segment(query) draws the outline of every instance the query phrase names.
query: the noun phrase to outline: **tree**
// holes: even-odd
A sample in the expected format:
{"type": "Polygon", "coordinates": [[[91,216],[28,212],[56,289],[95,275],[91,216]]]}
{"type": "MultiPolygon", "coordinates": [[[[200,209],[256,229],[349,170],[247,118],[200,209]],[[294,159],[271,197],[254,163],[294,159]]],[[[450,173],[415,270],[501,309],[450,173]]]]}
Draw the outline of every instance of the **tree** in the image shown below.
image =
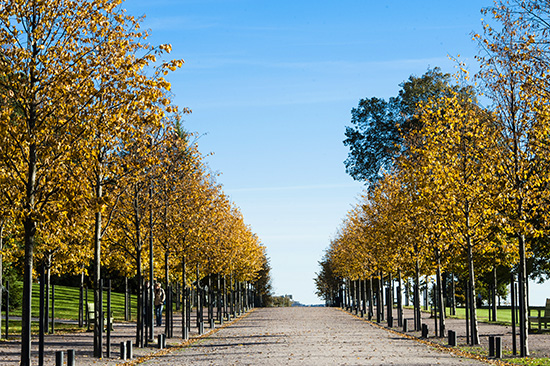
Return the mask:
{"type": "Polygon", "coordinates": [[[346,127],[344,145],[349,146],[350,151],[345,162],[346,170],[355,180],[364,181],[370,187],[381,179],[384,172],[392,173],[395,160],[407,151],[406,136],[420,128],[422,123],[416,116],[416,110],[418,102],[429,99],[435,99],[448,95],[452,90],[467,94],[472,94],[470,88],[462,88],[450,85],[450,74],[442,73],[438,67],[429,70],[420,77],[412,76],[400,85],[401,89],[396,97],[392,97],[387,101],[376,97],[361,99],[357,108],[352,109],[351,127],[346,127]]]}
{"type": "Polygon", "coordinates": [[[507,2],[498,1],[493,8],[484,9],[486,14],[491,14],[497,25],[493,26],[486,22],[484,28],[484,34],[476,36],[484,53],[479,58],[482,66],[478,76],[483,83],[486,93],[492,100],[498,134],[499,149],[498,170],[505,183],[503,190],[506,194],[502,209],[504,219],[504,228],[517,239],[519,259],[518,268],[520,323],[520,355],[529,356],[528,336],[527,269],[526,262],[529,244],[526,240],[533,231],[530,223],[534,213],[528,209],[537,205],[538,188],[542,177],[539,173],[540,152],[537,148],[539,134],[537,134],[538,126],[541,122],[547,125],[545,118],[541,119],[538,111],[549,103],[544,91],[547,78],[547,65],[541,65],[538,61],[545,58],[540,47],[544,48],[546,43],[546,31],[538,32],[541,26],[525,15],[548,7],[537,2],[515,2],[511,5],[507,2]]]}
{"type": "Polygon", "coordinates": [[[328,306],[338,306],[339,302],[339,290],[342,285],[342,281],[335,275],[333,265],[329,255],[327,252],[319,263],[320,269],[318,273],[316,273],[315,284],[317,289],[316,294],[319,298],[323,299],[328,306]]]}
{"type": "MultiPolygon", "coordinates": [[[[471,97],[454,92],[451,96],[427,101],[419,106],[423,127],[419,132],[414,149],[415,154],[422,157],[423,163],[420,167],[420,177],[425,183],[421,190],[421,195],[427,198],[427,206],[431,203],[434,208],[430,216],[445,218],[440,229],[446,233],[447,241],[457,243],[465,250],[468,267],[468,275],[471,290],[469,306],[473,344],[479,344],[475,298],[474,248],[481,253],[487,252],[492,248],[491,237],[494,236],[501,191],[494,162],[499,158],[495,124],[492,115],[479,107],[471,97]]],[[[419,169],[416,160],[409,170],[419,169]]],[[[437,248],[438,253],[444,252],[443,248],[437,248]]]]}

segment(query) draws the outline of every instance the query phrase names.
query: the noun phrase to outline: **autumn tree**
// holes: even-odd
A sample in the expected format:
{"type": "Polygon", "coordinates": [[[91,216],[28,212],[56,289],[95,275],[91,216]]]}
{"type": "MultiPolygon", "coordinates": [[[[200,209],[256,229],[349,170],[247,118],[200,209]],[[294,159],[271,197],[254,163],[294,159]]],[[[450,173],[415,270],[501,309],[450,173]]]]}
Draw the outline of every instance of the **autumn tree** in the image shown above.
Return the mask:
{"type": "Polygon", "coordinates": [[[471,291],[469,295],[470,302],[469,306],[473,344],[479,344],[475,299],[474,248],[483,253],[489,250],[496,223],[496,213],[499,207],[498,203],[502,198],[498,178],[494,162],[498,157],[496,139],[496,128],[491,114],[479,107],[472,97],[455,93],[447,97],[427,101],[420,106],[423,128],[419,131],[418,138],[422,142],[417,144],[414,152],[423,157],[422,173],[429,184],[424,184],[420,194],[428,198],[427,202],[436,203],[432,216],[439,216],[445,218],[440,229],[445,233],[448,242],[457,242],[465,250],[468,267],[468,275],[471,291]]]}
{"type": "Polygon", "coordinates": [[[530,244],[526,239],[533,236],[532,220],[539,202],[539,189],[541,181],[545,180],[546,173],[540,170],[541,156],[539,148],[542,142],[538,132],[547,130],[547,119],[543,118],[548,100],[544,86],[547,79],[547,53],[545,53],[546,33],[541,16],[548,11],[547,6],[536,2],[512,2],[496,1],[494,7],[483,10],[494,19],[484,24],[484,34],[475,36],[479,41],[482,52],[480,57],[481,67],[479,74],[487,95],[492,99],[499,144],[498,173],[503,177],[505,184],[503,189],[506,193],[506,200],[502,208],[505,219],[503,227],[517,239],[519,258],[518,268],[520,323],[520,355],[529,356],[528,337],[527,269],[526,262],[530,244]]]}

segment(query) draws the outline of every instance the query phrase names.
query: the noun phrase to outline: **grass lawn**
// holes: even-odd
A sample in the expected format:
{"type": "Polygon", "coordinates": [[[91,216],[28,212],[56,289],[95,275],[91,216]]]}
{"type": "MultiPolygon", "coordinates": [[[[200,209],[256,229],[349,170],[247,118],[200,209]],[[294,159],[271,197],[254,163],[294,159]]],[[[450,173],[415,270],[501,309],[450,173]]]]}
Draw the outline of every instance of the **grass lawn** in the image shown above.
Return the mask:
{"type": "MultiPolygon", "coordinates": [[[[511,309],[507,309],[497,308],[497,323],[503,324],[510,325],[512,324],[511,313],[511,309]]],[[[484,308],[479,308],[476,310],[477,316],[479,321],[489,322],[489,313],[490,309],[484,308]]],[[[451,316],[451,309],[449,308],[446,309],[446,313],[448,317],[454,317],[458,318],[465,319],[465,308],[461,307],[462,308],[456,308],[456,316],[451,316]]]]}
{"type": "MultiPolygon", "coordinates": [[[[79,288],[60,286],[55,285],[55,319],[78,320],[79,304],[79,288]]],[[[111,297],[111,307],[115,321],[124,321],[124,294],[112,292],[111,297]]],[[[34,282],[33,286],[32,303],[32,317],[39,317],[39,294],[40,286],[34,282]]],[[[21,321],[17,320],[10,320],[9,325],[9,334],[20,334],[21,330],[21,321]]],[[[65,330],[76,331],[82,329],[78,325],[66,324],[55,324],[55,330],[65,330]]],[[[136,319],[137,298],[133,294],[131,298],[132,319],[136,319]]],[[[10,311],[10,317],[21,317],[21,308],[10,311]]],[[[38,322],[31,323],[31,331],[38,334],[38,322]]],[[[104,312],[107,308],[107,293],[105,290],[103,298],[104,312]]],[[[88,290],[88,301],[93,302],[93,294],[92,290],[88,290]]],[[[3,322],[1,332],[4,337],[5,326],[5,322],[3,322]]],[[[86,306],[84,303],[84,311],[86,311],[86,306]]],[[[50,315],[51,313],[51,303],[50,305],[50,315]]]]}

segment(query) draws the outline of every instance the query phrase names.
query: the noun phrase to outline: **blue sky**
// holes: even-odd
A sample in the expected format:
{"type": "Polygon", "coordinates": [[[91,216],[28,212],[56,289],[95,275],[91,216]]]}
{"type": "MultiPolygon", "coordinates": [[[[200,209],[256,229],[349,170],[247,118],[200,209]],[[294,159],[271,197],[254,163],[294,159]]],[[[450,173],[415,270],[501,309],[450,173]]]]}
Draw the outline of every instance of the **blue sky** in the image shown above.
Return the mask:
{"type": "Polygon", "coordinates": [[[472,32],[481,30],[481,7],[491,5],[492,1],[471,0],[458,2],[445,0],[405,1],[342,0],[338,1],[283,0],[275,1],[251,0],[160,0],[152,1],[128,0],[124,6],[132,16],[146,15],[143,27],[152,31],[151,44],[170,43],[173,48],[171,57],[185,59],[185,66],[169,77],[177,105],[192,108],[193,113],[185,118],[185,128],[200,133],[199,145],[203,154],[214,153],[207,160],[212,170],[222,173],[218,180],[242,212],[246,221],[266,245],[271,262],[274,289],[277,294],[292,294],[296,300],[308,304],[322,302],[315,296],[313,279],[323,253],[347,212],[356,203],[364,185],[352,180],[345,172],[344,162],[348,152],[343,143],[345,126],[350,124],[350,112],[361,98],[376,96],[386,98],[396,95],[400,84],[412,74],[420,76],[430,67],[440,66],[446,72],[454,72],[455,64],[448,56],[459,56],[475,70],[473,55],[477,55],[477,44],[471,40],[472,32]]]}

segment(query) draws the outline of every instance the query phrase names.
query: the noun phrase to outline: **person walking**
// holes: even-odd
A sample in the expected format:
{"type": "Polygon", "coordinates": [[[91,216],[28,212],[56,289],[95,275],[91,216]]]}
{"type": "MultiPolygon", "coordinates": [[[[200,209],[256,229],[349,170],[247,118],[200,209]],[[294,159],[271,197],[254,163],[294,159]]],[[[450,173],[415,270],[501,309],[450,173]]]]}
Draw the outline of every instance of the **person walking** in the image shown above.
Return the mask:
{"type": "Polygon", "coordinates": [[[155,285],[155,296],[154,303],[155,307],[156,323],[157,327],[162,325],[162,313],[165,300],[165,292],[162,288],[160,283],[158,281],[155,285]]]}

